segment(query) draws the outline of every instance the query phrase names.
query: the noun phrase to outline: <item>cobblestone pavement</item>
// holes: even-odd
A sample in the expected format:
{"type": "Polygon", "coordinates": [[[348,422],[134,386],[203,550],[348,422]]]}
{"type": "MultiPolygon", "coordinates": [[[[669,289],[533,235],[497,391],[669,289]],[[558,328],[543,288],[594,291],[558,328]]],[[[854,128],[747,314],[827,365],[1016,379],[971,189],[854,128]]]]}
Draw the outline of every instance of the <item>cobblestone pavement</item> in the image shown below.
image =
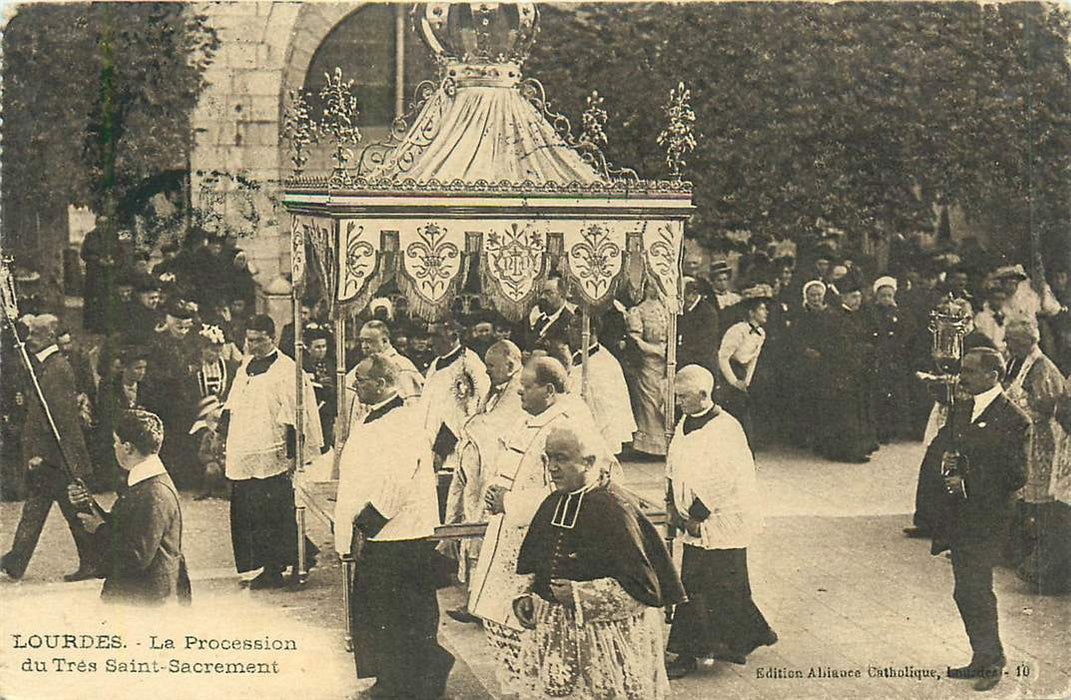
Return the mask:
{"type": "MultiPolygon", "coordinates": [[[[969,647],[951,597],[951,565],[945,557],[931,557],[925,542],[903,538],[899,530],[909,523],[921,447],[914,443],[885,446],[871,463],[860,465],[833,464],[793,450],[761,452],[757,459],[767,526],[748,552],[755,600],[781,638],[775,646],[757,650],[743,667],[716,662],[673,684],[675,697],[834,698],[974,697],[970,683],[943,678],[946,667],[969,661],[969,647]],[[858,678],[807,677],[816,676],[859,674],[858,678]]],[[[318,699],[351,697],[368,683],[354,681],[351,661],[342,648],[341,579],[326,526],[310,519],[310,535],[325,548],[320,564],[300,591],[250,592],[239,587],[231,564],[226,502],[184,500],[186,551],[191,565],[196,601],[194,609],[122,616],[96,605],[98,582],[63,584],[60,577],[74,567],[73,545],[57,510],[50,519],[37,553],[22,584],[0,584],[0,698],[83,698],[117,681],[115,674],[30,673],[18,668],[26,658],[50,659],[53,652],[13,650],[11,635],[38,632],[121,633],[129,647],[123,651],[75,652],[81,659],[114,657],[214,659],[202,651],[147,650],[146,630],[171,630],[180,647],[186,636],[294,639],[301,652],[218,654],[219,660],[279,661],[280,673],[272,675],[208,676],[125,674],[118,681],[161,698],[273,698],[293,695],[318,699]]],[[[988,697],[1062,697],[1071,694],[1071,597],[1031,596],[1012,572],[998,568],[995,578],[1009,675],[988,697]]],[[[478,628],[454,622],[444,615],[439,637],[459,658],[447,690],[452,698],[495,697],[494,666],[478,628]]],[[[625,467],[627,485],[654,499],[661,493],[661,463],[628,463],[625,467]]],[[[0,534],[6,547],[17,521],[19,504],[0,504],[0,534]]],[[[462,591],[448,588],[439,594],[443,611],[463,603],[462,591]]]]}

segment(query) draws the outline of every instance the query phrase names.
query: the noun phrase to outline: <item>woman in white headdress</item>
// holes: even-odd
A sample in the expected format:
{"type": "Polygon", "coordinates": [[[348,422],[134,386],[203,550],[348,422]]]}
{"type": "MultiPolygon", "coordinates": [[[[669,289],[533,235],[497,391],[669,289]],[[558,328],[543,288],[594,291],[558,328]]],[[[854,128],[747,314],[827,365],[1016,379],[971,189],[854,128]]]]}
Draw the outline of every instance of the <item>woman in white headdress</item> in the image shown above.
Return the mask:
{"type": "Polygon", "coordinates": [[[789,338],[790,345],[791,375],[794,385],[789,394],[793,403],[791,413],[792,417],[790,439],[799,447],[811,447],[817,434],[822,413],[821,409],[828,396],[828,387],[821,370],[822,362],[821,341],[828,328],[828,313],[825,299],[827,286],[821,280],[810,280],[802,286],[802,305],[795,310],[789,338]]]}
{"type": "Polygon", "coordinates": [[[906,318],[896,303],[897,280],[890,276],[883,276],[873,282],[874,302],[868,308],[868,331],[875,350],[875,361],[871,368],[872,384],[874,391],[875,412],[879,441],[885,443],[900,437],[907,437],[910,431],[910,388],[912,380],[907,361],[907,345],[911,337],[906,318]]]}

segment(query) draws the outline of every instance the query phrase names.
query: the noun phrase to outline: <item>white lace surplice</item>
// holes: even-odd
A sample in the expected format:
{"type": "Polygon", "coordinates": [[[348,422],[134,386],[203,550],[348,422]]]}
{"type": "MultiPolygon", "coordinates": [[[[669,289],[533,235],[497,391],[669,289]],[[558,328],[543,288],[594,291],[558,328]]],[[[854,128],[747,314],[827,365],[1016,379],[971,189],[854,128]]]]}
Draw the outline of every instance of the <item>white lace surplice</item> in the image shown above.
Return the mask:
{"type": "Polygon", "coordinates": [[[520,695],[525,698],[616,699],[657,700],[670,694],[663,658],[662,610],[658,608],[647,607],[630,596],[614,578],[604,578],[591,581],[573,583],[574,609],[536,599],[536,630],[522,636],[520,659],[524,685],[520,695]]]}

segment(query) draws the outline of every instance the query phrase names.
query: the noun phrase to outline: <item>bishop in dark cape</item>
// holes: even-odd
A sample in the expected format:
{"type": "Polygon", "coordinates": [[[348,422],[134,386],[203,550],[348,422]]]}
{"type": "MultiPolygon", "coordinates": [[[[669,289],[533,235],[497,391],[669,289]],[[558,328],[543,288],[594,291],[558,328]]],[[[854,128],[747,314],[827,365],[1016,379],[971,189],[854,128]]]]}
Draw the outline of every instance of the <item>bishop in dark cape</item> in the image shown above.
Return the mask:
{"type": "Polygon", "coordinates": [[[568,423],[548,434],[543,458],[556,489],[538,508],[518,555],[517,573],[532,576],[531,593],[514,601],[518,619],[534,633],[522,636],[521,667],[534,697],[603,697],[653,699],[668,696],[669,688],[662,657],[663,641],[661,607],[684,601],[684,590],[658,532],[624,491],[609,482],[596,457],[597,435],[588,435],[588,430],[568,423]]]}

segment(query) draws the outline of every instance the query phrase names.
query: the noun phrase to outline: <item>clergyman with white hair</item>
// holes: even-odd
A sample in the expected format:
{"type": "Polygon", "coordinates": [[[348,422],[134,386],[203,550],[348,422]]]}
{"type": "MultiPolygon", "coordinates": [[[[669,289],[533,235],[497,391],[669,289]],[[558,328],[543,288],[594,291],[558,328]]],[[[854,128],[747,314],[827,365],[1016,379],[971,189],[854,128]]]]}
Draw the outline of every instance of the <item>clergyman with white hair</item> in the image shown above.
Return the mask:
{"type": "MultiPolygon", "coordinates": [[[[458,450],[459,462],[451,483],[447,501],[445,523],[484,522],[487,517],[484,500],[486,485],[493,475],[499,452],[501,436],[526,415],[520,397],[522,358],[520,348],[510,340],[499,340],[489,347],[484,358],[491,386],[486,396],[482,397],[479,410],[463,427],[458,450]]],[[[477,537],[458,542],[455,552],[458,559],[458,577],[461,582],[470,583],[480,552],[481,540],[477,537]]],[[[468,623],[478,623],[479,619],[469,613],[467,603],[464,607],[446,611],[453,619],[468,623]]]]}
{"type": "Polygon", "coordinates": [[[689,600],[676,609],[667,649],[678,656],[666,666],[670,679],[680,678],[698,669],[697,658],[713,658],[743,665],[754,648],[775,643],[778,639],[753,601],[747,567],[747,548],[761,529],[754,460],[740,422],[713,402],[714,377],[707,369],[690,364],[677,374],[675,388],[678,403],[684,415],[671,438],[666,466],[668,510],[671,518],[682,531],[683,554],[681,576],[689,600]]]}
{"type": "Polygon", "coordinates": [[[555,489],[543,501],[533,517],[517,558],[517,573],[531,577],[530,591],[513,601],[517,617],[532,633],[522,638],[520,662],[526,682],[520,696],[534,698],[588,697],[654,700],[668,696],[670,689],[663,662],[662,607],[684,601],[684,590],[660,535],[629,494],[613,483],[599,463],[604,444],[589,422],[565,419],[549,429],[542,451],[542,460],[555,489]]]}

